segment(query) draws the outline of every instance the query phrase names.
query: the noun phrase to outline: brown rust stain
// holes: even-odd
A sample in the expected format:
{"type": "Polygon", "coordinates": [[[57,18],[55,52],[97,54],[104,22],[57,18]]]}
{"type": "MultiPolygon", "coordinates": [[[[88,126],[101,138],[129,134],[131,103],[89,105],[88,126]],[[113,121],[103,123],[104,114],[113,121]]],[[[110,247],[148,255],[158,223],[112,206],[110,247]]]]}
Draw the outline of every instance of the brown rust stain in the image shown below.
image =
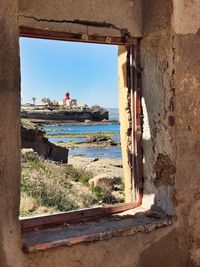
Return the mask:
{"type": "Polygon", "coordinates": [[[154,166],[154,170],[156,174],[156,178],[154,181],[155,186],[157,186],[157,187],[164,184],[165,185],[173,185],[174,183],[174,178],[176,169],[172,161],[169,157],[168,155],[160,154],[159,153],[156,162],[154,166]]]}

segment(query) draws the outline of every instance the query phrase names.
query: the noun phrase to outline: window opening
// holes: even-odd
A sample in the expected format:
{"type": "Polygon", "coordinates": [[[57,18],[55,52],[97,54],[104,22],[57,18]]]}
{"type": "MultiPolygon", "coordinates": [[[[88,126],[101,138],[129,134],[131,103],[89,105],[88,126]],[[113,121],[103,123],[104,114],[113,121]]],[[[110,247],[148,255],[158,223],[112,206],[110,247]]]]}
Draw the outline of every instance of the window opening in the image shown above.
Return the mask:
{"type": "MultiPolygon", "coordinates": [[[[22,104],[21,108],[22,122],[22,169],[21,192],[21,216],[28,216],[53,213],[91,207],[102,206],[124,202],[124,186],[122,160],[120,144],[120,130],[118,110],[117,51],[117,46],[93,45],[34,39],[21,38],[20,44],[21,48],[22,104]],[[99,53],[98,64],[93,57],[99,53]],[[81,57],[85,52],[86,56],[81,61],[81,57]],[[50,56],[45,58],[45,50],[50,56]],[[54,58],[52,53],[53,49],[56,53],[54,58]],[[60,59],[60,66],[55,57],[60,59]],[[70,72],[73,67],[75,69],[74,73],[70,72]],[[74,47],[82,47],[75,51],[74,47]],[[103,51],[107,60],[103,59],[103,51]],[[64,63],[70,59],[70,64],[64,63]],[[87,66],[93,63],[93,68],[87,66]],[[81,85],[77,80],[83,80],[81,85]],[[51,47],[55,43],[56,49],[51,47]],[[70,55],[70,48],[74,54],[70,55]],[[108,68],[115,68],[114,72],[108,68]],[[65,44],[69,46],[64,48],[65,44]]],[[[110,213],[115,209],[110,208],[110,213]]],[[[115,211],[122,209],[118,207],[115,211]]]]}
{"type": "MultiPolygon", "coordinates": [[[[119,64],[121,69],[120,73],[122,80],[122,89],[129,92],[125,94],[126,102],[126,107],[130,112],[129,120],[130,124],[126,132],[126,138],[130,137],[126,149],[129,161],[128,161],[131,172],[129,184],[125,183],[125,187],[131,187],[131,195],[130,202],[111,205],[100,206],[87,209],[74,210],[56,214],[50,214],[43,216],[21,219],[23,246],[23,251],[26,252],[44,250],[62,245],[68,246],[85,241],[100,240],[110,238],[113,236],[118,236],[122,233],[125,235],[132,235],[134,228],[134,232],[141,231],[141,227],[138,224],[138,217],[131,216],[123,217],[123,221],[120,213],[138,207],[142,204],[143,196],[143,176],[142,169],[143,159],[141,141],[142,143],[142,120],[143,118],[141,106],[141,70],[139,60],[139,40],[133,40],[129,44],[125,37],[121,39],[100,37],[88,36],[88,39],[98,43],[108,43],[123,45],[122,53],[123,63],[119,64]],[[91,223],[95,223],[95,228],[91,227],[91,223]],[[74,235],[74,229],[77,230],[77,235],[74,235]],[[128,55],[124,61],[124,54],[128,55]]],[[[147,216],[142,217],[139,214],[139,224],[151,224],[151,230],[156,229],[160,227],[169,225],[172,222],[167,218],[160,216],[148,214],[147,216]]],[[[61,38],[63,35],[54,37],[47,32],[43,32],[21,29],[22,36],[67,40],[70,36],[61,38]]],[[[29,153],[28,160],[32,160],[37,165],[33,167],[44,169],[37,161],[35,162],[34,154],[29,153]]],[[[44,101],[51,112],[52,106],[51,101],[45,99],[44,101]]],[[[64,100],[66,109],[66,102],[70,100],[70,96],[67,91],[64,100]]],[[[32,107],[36,107],[36,97],[32,96],[32,107]]],[[[28,189],[27,184],[22,182],[22,187],[25,192],[28,189]]],[[[27,172],[31,172],[31,166],[25,166],[27,172]]],[[[51,184],[51,189],[54,190],[55,186],[59,184],[59,180],[57,184],[51,184]]],[[[51,146],[50,153],[56,148],[51,146]]],[[[42,135],[40,130],[37,135],[37,137],[42,135]]],[[[49,180],[51,182],[53,177],[50,174],[49,180]]],[[[119,51],[118,56],[118,62],[121,55],[119,51]]],[[[51,166],[48,165],[48,170],[51,170],[51,166]]],[[[32,124],[27,124],[31,128],[32,124]]],[[[127,215],[133,215],[132,212],[127,215]]],[[[31,112],[25,111],[26,114],[31,112]]],[[[75,178],[78,176],[76,172],[75,178]]]]}
{"type": "MultiPolygon", "coordinates": [[[[135,139],[136,134],[129,134],[134,133],[133,122],[134,121],[132,115],[137,113],[136,117],[140,114],[139,118],[142,126],[142,114],[137,112],[133,102],[130,97],[130,92],[133,91],[134,93],[137,87],[131,87],[131,81],[133,85],[133,81],[135,76],[130,73],[132,72],[136,74],[138,86],[141,80],[141,70],[138,63],[139,57],[139,39],[130,38],[126,33],[123,37],[111,37],[87,35],[59,32],[55,32],[44,30],[33,29],[20,27],[20,37],[28,37],[40,39],[59,40],[91,43],[93,43],[118,45],[118,49],[119,77],[122,78],[122,89],[128,89],[128,104],[130,113],[128,117],[131,119],[129,126],[126,130],[126,137],[122,135],[126,140],[128,136],[131,136],[128,141],[132,141],[124,146],[126,157],[128,157],[128,169],[131,169],[131,174],[124,177],[128,178],[128,184],[125,180],[125,187],[126,203],[122,203],[113,205],[110,205],[82,210],[66,212],[58,214],[21,219],[22,230],[25,231],[30,228],[41,227],[45,227],[48,225],[56,225],[64,222],[66,223],[71,221],[92,220],[99,217],[111,216],[113,214],[128,210],[134,209],[142,204],[143,188],[143,179],[141,175],[139,180],[137,173],[133,168],[133,165],[136,164],[136,159],[140,159],[140,163],[136,166],[142,166],[142,150],[140,150],[140,157],[136,156],[133,147],[133,141],[132,136],[135,139]],[[120,47],[124,47],[121,51],[127,55],[126,60],[123,60],[123,65],[120,61],[121,54],[120,53],[120,47]],[[134,64],[130,65],[131,59],[134,64]],[[135,52],[131,53],[131,48],[135,52]],[[132,108],[132,114],[131,115],[131,107],[132,108]]],[[[141,89],[136,102],[140,105],[141,89]]],[[[120,123],[125,122],[122,119],[120,123]]],[[[124,130],[119,133],[125,133],[124,130]]],[[[126,103],[124,108],[127,109],[126,103]]],[[[123,154],[123,160],[124,158],[124,152],[123,154]]],[[[138,141],[136,141],[137,145],[138,141]]],[[[141,145],[141,138],[140,143],[141,145]]]]}

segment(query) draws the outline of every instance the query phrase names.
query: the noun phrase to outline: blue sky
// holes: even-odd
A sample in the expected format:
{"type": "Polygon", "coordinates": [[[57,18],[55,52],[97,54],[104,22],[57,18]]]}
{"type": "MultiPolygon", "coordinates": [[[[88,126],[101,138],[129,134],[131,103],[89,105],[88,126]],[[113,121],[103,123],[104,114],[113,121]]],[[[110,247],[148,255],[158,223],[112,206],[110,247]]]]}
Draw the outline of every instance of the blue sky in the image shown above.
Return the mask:
{"type": "Polygon", "coordinates": [[[91,105],[98,104],[104,107],[118,107],[118,93],[117,46],[109,45],[90,44],[70,42],[56,41],[36,39],[26,38],[20,38],[21,79],[21,98],[23,99],[23,103],[32,102],[31,97],[36,97],[36,103],[40,103],[40,100],[44,97],[48,97],[52,99],[59,100],[63,99],[67,89],[70,93],[71,98],[76,98],[79,104],[84,103],[91,105]]]}

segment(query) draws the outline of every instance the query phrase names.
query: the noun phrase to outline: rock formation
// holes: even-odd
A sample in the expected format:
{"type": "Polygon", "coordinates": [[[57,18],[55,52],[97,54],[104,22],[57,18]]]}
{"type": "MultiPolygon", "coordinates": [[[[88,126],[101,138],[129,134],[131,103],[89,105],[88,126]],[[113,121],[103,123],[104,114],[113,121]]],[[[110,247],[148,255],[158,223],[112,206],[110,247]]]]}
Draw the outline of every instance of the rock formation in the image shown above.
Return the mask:
{"type": "Polygon", "coordinates": [[[66,163],[68,162],[68,149],[56,145],[48,141],[48,139],[44,137],[44,131],[38,128],[29,127],[21,126],[21,147],[24,148],[31,148],[39,154],[46,158],[56,161],[66,163]]]}

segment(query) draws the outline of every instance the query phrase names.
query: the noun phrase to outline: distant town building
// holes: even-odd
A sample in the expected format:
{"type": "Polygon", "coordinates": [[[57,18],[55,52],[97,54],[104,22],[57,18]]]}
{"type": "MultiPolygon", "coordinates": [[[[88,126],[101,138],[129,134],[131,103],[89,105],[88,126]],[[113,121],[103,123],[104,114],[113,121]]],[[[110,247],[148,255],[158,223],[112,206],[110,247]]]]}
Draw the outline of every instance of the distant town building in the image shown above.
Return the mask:
{"type": "Polygon", "coordinates": [[[73,106],[77,106],[77,100],[75,99],[71,99],[71,104],[72,108],[73,106]]]}
{"type": "Polygon", "coordinates": [[[59,106],[64,106],[65,104],[65,100],[59,100],[58,103],[59,106]]]}

